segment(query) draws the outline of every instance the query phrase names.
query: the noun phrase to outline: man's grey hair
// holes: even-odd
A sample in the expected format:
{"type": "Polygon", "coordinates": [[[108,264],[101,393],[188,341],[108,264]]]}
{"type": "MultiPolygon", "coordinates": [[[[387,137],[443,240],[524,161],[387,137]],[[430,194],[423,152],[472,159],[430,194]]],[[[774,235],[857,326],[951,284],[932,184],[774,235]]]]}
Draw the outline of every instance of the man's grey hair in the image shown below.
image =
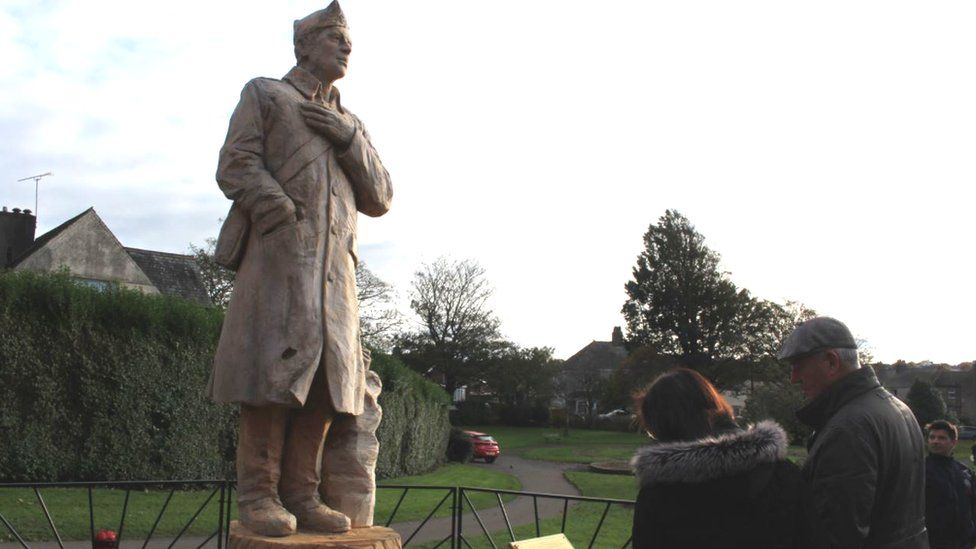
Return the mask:
{"type": "Polygon", "coordinates": [[[842,348],[834,349],[837,353],[840,359],[841,364],[846,367],[852,369],[856,369],[860,368],[858,353],[856,349],[842,348]]]}

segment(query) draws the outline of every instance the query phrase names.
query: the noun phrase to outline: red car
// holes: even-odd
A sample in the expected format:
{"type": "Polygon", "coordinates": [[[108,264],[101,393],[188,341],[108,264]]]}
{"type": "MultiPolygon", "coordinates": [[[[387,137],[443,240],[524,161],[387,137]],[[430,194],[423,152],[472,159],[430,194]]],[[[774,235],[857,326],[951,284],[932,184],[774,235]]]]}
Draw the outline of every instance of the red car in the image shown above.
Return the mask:
{"type": "Polygon", "coordinates": [[[500,453],[500,449],[498,443],[489,435],[484,433],[472,431],[464,431],[464,433],[470,437],[473,445],[473,459],[481,458],[487,463],[492,463],[500,453]]]}

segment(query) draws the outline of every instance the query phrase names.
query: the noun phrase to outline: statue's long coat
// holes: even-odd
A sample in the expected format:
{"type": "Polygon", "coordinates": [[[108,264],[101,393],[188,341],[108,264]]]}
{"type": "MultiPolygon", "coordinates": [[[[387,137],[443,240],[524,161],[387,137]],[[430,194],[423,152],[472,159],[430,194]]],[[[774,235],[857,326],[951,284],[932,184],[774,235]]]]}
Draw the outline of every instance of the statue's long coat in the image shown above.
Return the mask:
{"type": "Polygon", "coordinates": [[[227,310],[208,391],[214,401],[297,407],[304,405],[316,369],[323,362],[332,403],[338,413],[360,414],[364,406],[365,371],[360,340],[355,275],[357,210],[374,217],[387,212],[393,194],[390,179],[358,118],[355,137],[346,151],[339,151],[305,124],[298,106],[319,96],[320,82],[298,66],[281,80],[258,78],[247,83],[231,120],[226,142],[221,150],[217,178],[220,188],[234,203],[217,243],[217,258],[237,268],[235,287],[227,310]],[[251,221],[251,213],[268,204],[281,203],[285,195],[295,204],[299,220],[262,235],[251,221]]]}

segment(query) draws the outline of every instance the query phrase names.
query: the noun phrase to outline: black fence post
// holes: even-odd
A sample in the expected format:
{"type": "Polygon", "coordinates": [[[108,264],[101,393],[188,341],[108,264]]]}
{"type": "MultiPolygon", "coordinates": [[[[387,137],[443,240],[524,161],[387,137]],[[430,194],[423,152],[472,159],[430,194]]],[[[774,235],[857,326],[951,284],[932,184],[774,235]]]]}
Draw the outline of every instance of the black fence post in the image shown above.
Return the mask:
{"type": "Polygon", "coordinates": [[[220,485],[220,496],[218,512],[217,545],[219,549],[223,548],[224,517],[226,501],[225,493],[226,489],[226,482],[222,482],[220,485]]]}
{"type": "Polygon", "coordinates": [[[457,487],[457,503],[458,501],[457,510],[457,549],[461,549],[463,538],[463,503],[464,487],[457,487]]]}
{"type": "Polygon", "coordinates": [[[458,495],[457,493],[458,489],[456,486],[451,488],[452,494],[452,510],[451,533],[451,549],[457,549],[457,525],[459,509],[458,502],[458,495]]]}

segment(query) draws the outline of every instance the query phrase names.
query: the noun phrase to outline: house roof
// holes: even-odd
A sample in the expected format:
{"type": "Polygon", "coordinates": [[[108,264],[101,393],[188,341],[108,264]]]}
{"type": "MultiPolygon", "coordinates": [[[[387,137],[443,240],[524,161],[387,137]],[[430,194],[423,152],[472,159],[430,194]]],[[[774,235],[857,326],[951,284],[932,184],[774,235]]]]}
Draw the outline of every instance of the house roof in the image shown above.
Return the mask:
{"type": "Polygon", "coordinates": [[[971,371],[957,371],[926,367],[911,367],[903,369],[885,368],[878,372],[879,381],[885,386],[899,388],[910,387],[918,378],[930,383],[934,386],[944,386],[961,385],[971,379],[975,373],[971,371]]]}
{"type": "Polygon", "coordinates": [[[205,288],[199,268],[193,256],[126,247],[125,249],[159,291],[165,295],[172,295],[206,305],[213,304],[205,288]]]}
{"type": "Polygon", "coordinates": [[[148,280],[161,294],[179,297],[205,305],[213,305],[205,286],[198,265],[193,256],[133,248],[124,247],[91,206],[79,214],[69,219],[40,237],[14,261],[12,267],[16,267],[84,217],[90,214],[118,247],[120,252],[124,251],[148,280]]]}
{"type": "Polygon", "coordinates": [[[564,362],[564,368],[571,369],[581,368],[602,370],[615,369],[620,366],[627,356],[626,348],[622,346],[613,344],[611,341],[593,341],[573,355],[564,362]]]}
{"type": "Polygon", "coordinates": [[[21,253],[12,263],[10,267],[15,267],[29,256],[42,247],[88,213],[94,211],[92,206],[79,214],[71,218],[34,240],[33,244],[21,253]]]}

